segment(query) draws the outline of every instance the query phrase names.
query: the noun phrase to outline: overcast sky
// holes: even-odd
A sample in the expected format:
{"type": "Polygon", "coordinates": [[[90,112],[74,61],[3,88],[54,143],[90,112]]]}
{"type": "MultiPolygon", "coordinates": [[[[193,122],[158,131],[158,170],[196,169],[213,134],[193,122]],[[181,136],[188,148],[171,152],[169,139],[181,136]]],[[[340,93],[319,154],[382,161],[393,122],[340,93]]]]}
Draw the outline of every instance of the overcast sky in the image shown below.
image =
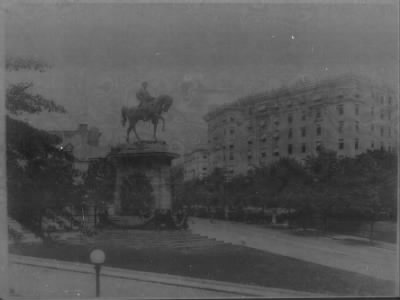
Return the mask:
{"type": "MultiPolygon", "coordinates": [[[[6,47],[8,55],[34,56],[53,64],[58,76],[54,75],[49,88],[56,94],[62,86],[64,93],[71,85],[68,78],[85,77],[84,81],[93,86],[103,85],[104,78],[112,80],[123,77],[132,93],[141,81],[148,80],[152,88],[159,92],[171,92],[185,80],[198,79],[208,88],[225,90],[232,99],[252,92],[265,90],[305,75],[314,79],[348,72],[361,73],[393,85],[397,83],[398,53],[398,6],[396,1],[383,3],[376,4],[273,4],[76,4],[14,5],[8,9],[6,24],[6,47]]],[[[92,88],[82,87],[77,93],[91,98],[92,88]]],[[[123,99],[121,104],[131,100],[123,99]]],[[[66,98],[65,94],[58,97],[66,98]]]]}

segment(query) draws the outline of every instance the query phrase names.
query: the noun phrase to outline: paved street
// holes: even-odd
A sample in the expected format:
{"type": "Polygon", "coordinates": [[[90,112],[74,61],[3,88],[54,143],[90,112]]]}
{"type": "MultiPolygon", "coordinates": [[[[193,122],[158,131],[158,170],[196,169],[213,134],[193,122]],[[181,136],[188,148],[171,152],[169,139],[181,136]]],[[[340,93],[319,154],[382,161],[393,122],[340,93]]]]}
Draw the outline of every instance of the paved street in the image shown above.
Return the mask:
{"type": "Polygon", "coordinates": [[[222,241],[239,245],[245,245],[249,247],[267,251],[274,253],[349,271],[355,272],[371,276],[376,278],[395,281],[396,275],[396,266],[398,266],[395,246],[385,245],[382,247],[363,245],[347,245],[341,241],[326,237],[301,237],[288,234],[282,231],[265,228],[259,226],[240,223],[228,222],[218,220],[211,223],[209,219],[191,218],[189,225],[192,232],[222,241]]]}

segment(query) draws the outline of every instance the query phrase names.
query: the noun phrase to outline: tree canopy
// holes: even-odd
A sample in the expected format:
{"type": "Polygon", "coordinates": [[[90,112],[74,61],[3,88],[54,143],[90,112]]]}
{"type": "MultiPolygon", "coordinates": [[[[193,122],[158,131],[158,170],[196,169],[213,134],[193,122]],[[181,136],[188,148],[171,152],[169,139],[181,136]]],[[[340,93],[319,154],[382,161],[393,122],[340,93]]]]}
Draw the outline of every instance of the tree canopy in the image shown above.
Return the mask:
{"type": "Polygon", "coordinates": [[[323,149],[316,156],[309,156],[303,164],[293,159],[283,158],[266,166],[257,168],[245,175],[239,175],[232,178],[228,181],[224,180],[222,169],[218,170],[202,180],[195,180],[184,183],[184,190],[181,194],[186,195],[184,202],[192,204],[219,207],[223,202],[232,208],[244,207],[285,208],[289,211],[295,211],[294,215],[302,222],[318,219],[325,225],[328,217],[357,219],[373,222],[381,218],[394,218],[396,214],[397,168],[397,157],[395,153],[381,150],[369,151],[352,158],[338,158],[336,153],[323,149]],[[223,190],[215,187],[224,186],[223,190]]]}

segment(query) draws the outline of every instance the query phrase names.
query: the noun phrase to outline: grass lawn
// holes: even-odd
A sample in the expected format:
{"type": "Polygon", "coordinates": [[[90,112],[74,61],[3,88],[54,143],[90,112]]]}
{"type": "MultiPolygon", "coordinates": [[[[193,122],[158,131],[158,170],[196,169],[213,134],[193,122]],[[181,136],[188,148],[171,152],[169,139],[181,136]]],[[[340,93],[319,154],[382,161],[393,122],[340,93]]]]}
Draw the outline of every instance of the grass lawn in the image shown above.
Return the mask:
{"type": "MultiPolygon", "coordinates": [[[[359,296],[372,295],[385,295],[392,296],[394,292],[394,282],[380,280],[363,275],[324,266],[241,246],[225,245],[217,245],[210,248],[189,250],[161,249],[148,249],[136,250],[123,248],[119,245],[114,245],[111,240],[108,245],[100,245],[107,255],[106,266],[144,271],[164,273],[231,282],[263,286],[337,295],[355,295],[359,296]]],[[[41,245],[11,245],[9,253],[79,262],[88,263],[88,254],[92,248],[75,245],[63,245],[55,243],[49,243],[41,245]]]]}

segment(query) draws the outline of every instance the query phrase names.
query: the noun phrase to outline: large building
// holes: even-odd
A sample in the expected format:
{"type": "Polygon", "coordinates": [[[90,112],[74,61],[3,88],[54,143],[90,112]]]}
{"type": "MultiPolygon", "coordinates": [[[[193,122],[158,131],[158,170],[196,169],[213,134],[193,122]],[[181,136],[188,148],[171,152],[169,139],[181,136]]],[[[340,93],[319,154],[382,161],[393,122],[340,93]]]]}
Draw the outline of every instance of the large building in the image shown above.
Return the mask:
{"type": "Polygon", "coordinates": [[[208,150],[204,147],[199,147],[191,152],[184,155],[184,181],[187,181],[197,179],[201,179],[208,175],[209,167],[209,159],[208,150]]]}
{"type": "Polygon", "coordinates": [[[384,149],[391,150],[397,148],[398,100],[397,95],[393,89],[375,84],[367,78],[351,75],[346,75],[338,78],[321,81],[315,84],[310,84],[277,90],[250,96],[240,99],[229,105],[222,106],[208,113],[205,117],[208,127],[208,140],[209,162],[210,168],[222,168],[229,176],[246,173],[252,168],[267,164],[282,157],[290,157],[301,161],[310,155],[316,154],[321,147],[336,151],[339,156],[354,156],[370,149],[384,149]]]}
{"type": "Polygon", "coordinates": [[[104,157],[108,153],[110,149],[109,147],[101,146],[99,144],[101,134],[99,130],[95,127],[89,128],[87,124],[80,124],[76,130],[49,130],[50,133],[56,135],[60,137],[62,141],[59,147],[61,147],[65,150],[71,152],[74,157],[74,168],[81,171],[87,171],[90,159],[98,158],[99,157],[104,157]]]}

